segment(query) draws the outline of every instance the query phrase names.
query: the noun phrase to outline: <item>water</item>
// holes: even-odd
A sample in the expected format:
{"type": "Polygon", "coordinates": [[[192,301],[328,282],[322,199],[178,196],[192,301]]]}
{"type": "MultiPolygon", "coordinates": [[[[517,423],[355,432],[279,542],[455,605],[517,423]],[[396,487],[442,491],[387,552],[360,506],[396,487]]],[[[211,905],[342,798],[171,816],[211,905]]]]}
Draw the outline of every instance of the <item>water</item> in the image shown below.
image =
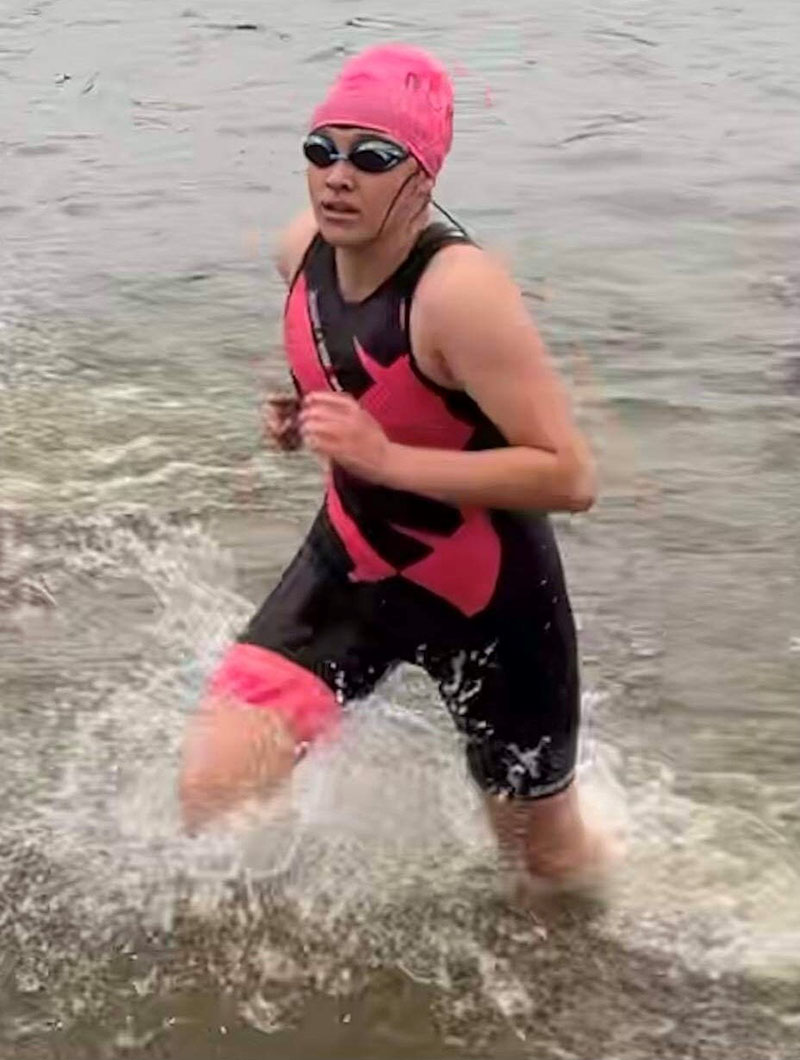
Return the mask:
{"type": "Polygon", "coordinates": [[[0,1055],[11,1060],[45,1057],[535,1057],[539,1060],[646,1060],[683,1057],[790,1060],[800,1052],[798,690],[800,595],[797,590],[799,318],[796,7],[608,2],[432,8],[412,0],[398,13],[356,2],[221,5],[46,0],[0,5],[0,724],[0,1055]],[[558,522],[582,638],[587,719],[581,770],[599,811],[626,823],[631,855],[606,904],[523,912],[510,904],[453,736],[423,677],[410,670],[352,716],[340,745],[321,748],[298,770],[290,800],[244,815],[237,828],[189,842],[178,829],[174,782],[182,726],[216,657],[286,562],[316,505],[318,471],[304,455],[277,457],[257,447],[257,391],[281,379],[279,286],[269,263],[270,238],[304,196],[297,140],[307,113],[346,52],[390,36],[434,47],[455,70],[459,107],[455,147],[439,198],[510,262],[575,393],[582,420],[603,460],[604,498],[589,516],[558,522]]]}

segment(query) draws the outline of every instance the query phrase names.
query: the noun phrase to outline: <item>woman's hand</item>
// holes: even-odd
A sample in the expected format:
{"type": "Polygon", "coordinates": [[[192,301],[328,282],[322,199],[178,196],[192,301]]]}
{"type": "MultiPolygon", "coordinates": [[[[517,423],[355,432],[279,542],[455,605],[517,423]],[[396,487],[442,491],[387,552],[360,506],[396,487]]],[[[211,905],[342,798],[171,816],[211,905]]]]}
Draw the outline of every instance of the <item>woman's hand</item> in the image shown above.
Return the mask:
{"type": "Polygon", "coordinates": [[[294,394],[282,393],[274,393],[267,396],[264,412],[264,427],[265,433],[272,443],[280,450],[289,451],[299,449],[301,442],[299,421],[300,405],[299,400],[294,394]]]}
{"type": "Polygon", "coordinates": [[[305,398],[300,415],[300,428],[303,441],[311,451],[337,464],[358,477],[374,484],[381,484],[385,478],[393,446],[380,425],[349,394],[320,391],[311,393],[305,398]]]}

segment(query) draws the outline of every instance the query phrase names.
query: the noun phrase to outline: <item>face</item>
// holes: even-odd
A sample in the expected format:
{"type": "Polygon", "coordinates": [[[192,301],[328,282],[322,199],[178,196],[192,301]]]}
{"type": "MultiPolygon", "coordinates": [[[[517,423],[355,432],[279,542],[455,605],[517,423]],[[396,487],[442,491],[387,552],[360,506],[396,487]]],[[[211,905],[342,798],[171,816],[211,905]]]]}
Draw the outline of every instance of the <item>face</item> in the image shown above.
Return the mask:
{"type": "MultiPolygon", "coordinates": [[[[407,229],[413,219],[421,214],[429,199],[433,183],[414,157],[410,156],[385,172],[362,172],[349,160],[338,160],[325,168],[309,163],[307,173],[310,200],[321,235],[331,246],[358,247],[407,229]]],[[[325,127],[316,131],[331,140],[339,153],[346,154],[359,143],[366,141],[385,141],[389,138],[368,129],[356,128],[325,127]]]]}

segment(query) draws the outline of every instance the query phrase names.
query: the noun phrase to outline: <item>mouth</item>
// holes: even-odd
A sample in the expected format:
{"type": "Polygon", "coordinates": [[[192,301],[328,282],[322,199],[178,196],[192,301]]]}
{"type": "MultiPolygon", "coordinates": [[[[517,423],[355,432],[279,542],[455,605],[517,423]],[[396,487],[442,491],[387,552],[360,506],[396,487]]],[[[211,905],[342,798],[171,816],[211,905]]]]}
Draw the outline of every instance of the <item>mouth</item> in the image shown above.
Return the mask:
{"type": "Polygon", "coordinates": [[[325,219],[335,222],[341,222],[355,219],[361,211],[341,200],[331,200],[329,199],[320,201],[320,210],[325,219]]]}

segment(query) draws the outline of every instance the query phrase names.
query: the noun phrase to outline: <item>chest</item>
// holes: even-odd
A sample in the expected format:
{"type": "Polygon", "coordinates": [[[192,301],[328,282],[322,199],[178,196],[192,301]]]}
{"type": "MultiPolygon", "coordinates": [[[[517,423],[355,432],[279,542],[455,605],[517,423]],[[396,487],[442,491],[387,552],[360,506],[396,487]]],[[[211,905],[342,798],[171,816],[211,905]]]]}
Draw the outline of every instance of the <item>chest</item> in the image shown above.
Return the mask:
{"type": "Polygon", "coordinates": [[[395,289],[384,290],[359,305],[349,305],[325,284],[315,285],[313,272],[300,275],[288,297],[285,315],[285,345],[290,367],[301,393],[327,388],[350,393],[382,426],[391,440],[406,444],[438,446],[462,444],[470,428],[452,416],[447,407],[446,393],[437,378],[437,360],[425,333],[425,322],[409,308],[409,299],[395,289]]]}

